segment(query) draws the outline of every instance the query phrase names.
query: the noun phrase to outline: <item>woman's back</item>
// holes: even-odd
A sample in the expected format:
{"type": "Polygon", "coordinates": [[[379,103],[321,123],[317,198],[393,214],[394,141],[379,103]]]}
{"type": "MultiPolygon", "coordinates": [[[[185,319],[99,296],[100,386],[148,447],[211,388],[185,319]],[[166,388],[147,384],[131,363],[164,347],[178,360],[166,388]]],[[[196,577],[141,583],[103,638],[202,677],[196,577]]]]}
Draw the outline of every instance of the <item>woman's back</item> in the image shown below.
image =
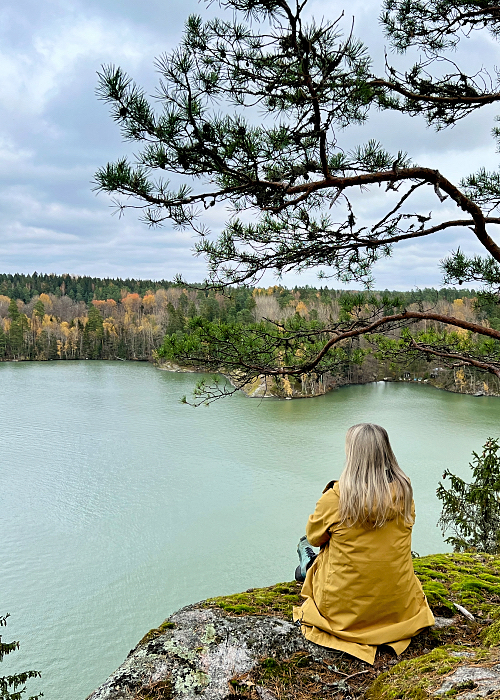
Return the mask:
{"type": "MultiPolygon", "coordinates": [[[[372,641],[364,634],[364,642],[378,644],[384,626],[405,620],[418,614],[424,599],[423,594],[414,574],[411,556],[411,525],[406,524],[401,516],[388,521],[381,528],[368,528],[361,525],[348,526],[338,522],[339,482],[322,496],[320,508],[325,510],[325,516],[332,521],[331,536],[320,554],[320,560],[310,577],[315,605],[337,631],[363,627],[366,633],[368,627],[376,632],[372,641]]],[[[312,525],[305,531],[312,545],[320,533],[312,525]]],[[[387,641],[394,641],[393,631],[382,634],[387,641]]],[[[302,594],[308,593],[306,584],[302,594]]]]}
{"type": "Polygon", "coordinates": [[[396,488],[391,486],[392,497],[377,509],[383,499],[367,507],[365,501],[362,508],[355,507],[354,511],[362,516],[355,521],[342,513],[342,481],[329,483],[307,523],[306,534],[311,546],[321,546],[320,553],[307,573],[302,592],[306,600],[301,607],[294,609],[294,620],[301,620],[303,633],[310,641],[349,653],[373,664],[377,644],[390,644],[399,654],[405,649],[411,638],[422,629],[435,622],[413,568],[411,553],[411,533],[414,517],[412,502],[405,504],[396,488]]]}

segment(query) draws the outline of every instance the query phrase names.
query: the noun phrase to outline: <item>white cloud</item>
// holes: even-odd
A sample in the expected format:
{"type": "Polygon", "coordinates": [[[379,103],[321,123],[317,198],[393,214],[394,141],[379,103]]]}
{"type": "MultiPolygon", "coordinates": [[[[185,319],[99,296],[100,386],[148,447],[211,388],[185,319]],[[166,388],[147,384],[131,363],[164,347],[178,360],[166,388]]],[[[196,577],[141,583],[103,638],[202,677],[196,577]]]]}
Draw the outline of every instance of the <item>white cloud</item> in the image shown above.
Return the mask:
{"type": "MultiPolygon", "coordinates": [[[[205,277],[204,260],[192,257],[193,233],[165,229],[151,230],[139,221],[137,211],[129,211],[123,219],[111,215],[108,198],[91,194],[94,170],[120,155],[133,152],[133,146],[121,143],[118,128],[107,116],[106,107],[95,98],[96,71],[102,63],[118,63],[151,93],[157,80],[152,58],[175,45],[188,12],[221,14],[220,7],[201,5],[195,0],[152,0],[147,5],[115,0],[49,0],[21,0],[0,10],[0,72],[2,83],[0,98],[0,265],[1,271],[54,271],[81,274],[171,278],[179,271],[191,282],[205,277]]],[[[422,119],[374,111],[367,125],[338,134],[346,148],[375,137],[391,150],[406,149],[416,162],[438,168],[454,181],[482,166],[495,170],[500,159],[490,135],[495,108],[490,106],[439,135],[426,128],[422,119]]],[[[468,231],[456,231],[396,248],[392,260],[382,260],[374,267],[378,287],[387,287],[440,284],[438,261],[459,244],[474,253],[479,246],[468,231]]],[[[379,2],[352,0],[346,9],[345,26],[350,26],[350,15],[356,15],[355,33],[365,40],[380,61],[386,41],[378,24],[379,2]]],[[[499,48],[492,39],[471,38],[458,56],[472,65],[493,64],[499,48]]],[[[386,210],[387,198],[376,188],[359,202],[359,219],[371,223],[386,210]]],[[[416,205],[433,209],[437,217],[457,212],[446,203],[440,206],[432,192],[417,196],[416,205]]],[[[332,19],[340,14],[342,7],[323,0],[312,1],[312,13],[332,19]]],[[[217,233],[229,216],[216,207],[204,214],[205,222],[217,233]]],[[[315,271],[289,276],[284,279],[291,284],[318,284],[315,271]]],[[[340,286],[332,280],[329,286],[340,286]]]]}

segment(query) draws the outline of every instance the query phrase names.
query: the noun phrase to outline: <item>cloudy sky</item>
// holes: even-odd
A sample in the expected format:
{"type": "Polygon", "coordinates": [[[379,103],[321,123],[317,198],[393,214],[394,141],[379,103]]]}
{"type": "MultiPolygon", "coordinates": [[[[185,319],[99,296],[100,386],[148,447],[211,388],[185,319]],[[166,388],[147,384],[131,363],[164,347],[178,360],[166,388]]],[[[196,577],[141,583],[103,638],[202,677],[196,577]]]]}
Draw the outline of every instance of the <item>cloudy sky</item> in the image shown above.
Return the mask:
{"type": "MultiPolygon", "coordinates": [[[[109,197],[92,193],[92,178],[98,166],[134,150],[122,142],[117,127],[108,116],[107,106],[95,99],[96,73],[102,64],[117,63],[151,94],[158,78],[153,65],[154,57],[173,48],[180,38],[187,14],[196,12],[207,17],[221,11],[196,0],[151,0],[147,3],[125,0],[19,0],[4,5],[0,12],[0,174],[0,272],[48,272],[161,279],[180,273],[189,281],[200,281],[205,275],[204,261],[192,256],[193,234],[172,231],[169,227],[153,230],[146,228],[131,210],[122,218],[112,215],[109,197]]],[[[500,159],[490,134],[496,110],[490,106],[449,130],[438,134],[426,128],[422,120],[375,112],[367,125],[350,130],[341,136],[347,146],[376,137],[391,151],[406,150],[417,163],[438,169],[454,181],[482,166],[496,170],[500,159]]],[[[481,251],[469,231],[453,232],[396,249],[391,261],[381,261],[375,268],[376,288],[404,289],[440,285],[439,260],[458,245],[468,253],[481,251]]],[[[381,68],[385,42],[378,21],[379,3],[372,0],[336,1],[310,0],[312,15],[336,18],[345,7],[348,22],[355,15],[355,33],[366,43],[381,68]]],[[[471,72],[484,66],[492,68],[499,63],[498,45],[490,38],[478,35],[466,40],[455,58],[471,72]]],[[[379,190],[363,200],[361,213],[368,221],[383,208],[379,190]]],[[[421,204],[442,216],[455,213],[446,201],[442,206],[429,194],[421,204]]],[[[284,279],[286,284],[317,284],[313,271],[284,279]]],[[[218,212],[209,223],[215,232],[224,222],[224,212],[218,212]]],[[[500,241],[498,229],[490,233],[500,241]]],[[[333,279],[328,286],[339,287],[333,279]]]]}

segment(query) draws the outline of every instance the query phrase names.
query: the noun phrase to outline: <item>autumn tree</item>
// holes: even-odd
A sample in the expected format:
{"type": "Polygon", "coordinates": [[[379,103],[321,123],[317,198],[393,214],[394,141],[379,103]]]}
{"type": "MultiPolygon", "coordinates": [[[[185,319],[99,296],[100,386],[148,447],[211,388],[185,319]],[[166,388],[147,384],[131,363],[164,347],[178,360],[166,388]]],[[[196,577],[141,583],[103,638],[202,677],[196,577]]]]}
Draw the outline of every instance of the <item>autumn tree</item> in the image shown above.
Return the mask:
{"type": "MultiPolygon", "coordinates": [[[[341,146],[345,127],[365,123],[372,108],[395,110],[413,118],[423,117],[428,124],[442,130],[500,98],[497,79],[482,72],[474,76],[447,56],[468,33],[480,31],[498,38],[500,17],[495,3],[460,0],[385,0],[381,18],[387,38],[398,53],[417,46],[424,57],[406,71],[388,64],[385,75],[375,74],[366,46],[351,33],[342,35],[340,18],[305,21],[306,1],[268,0],[219,0],[221,8],[230,11],[227,18],[204,21],[198,16],[189,16],[180,46],[156,60],[161,78],[154,106],[121,67],[105,66],[99,76],[98,96],[108,103],[125,139],[134,143],[136,159],[123,158],[98,170],[95,189],[115,195],[118,207],[142,207],[144,221],[155,227],[167,222],[180,229],[191,227],[199,236],[194,253],[206,256],[209,273],[207,287],[256,283],[267,270],[282,273],[320,267],[342,282],[357,281],[370,288],[372,265],[401,242],[433,236],[438,232],[466,226],[482,245],[484,256],[467,257],[456,250],[442,264],[446,283],[474,282],[482,286],[481,299],[497,305],[500,292],[500,249],[491,230],[499,223],[500,174],[481,170],[456,183],[445,177],[431,163],[417,166],[405,152],[391,153],[371,139],[352,149],[341,146]],[[376,187],[387,213],[361,225],[353,196],[376,187]],[[202,218],[205,211],[216,205],[228,208],[231,218],[221,234],[214,239],[202,218]],[[417,197],[422,188],[434,193],[437,212],[419,211],[417,197]],[[454,204],[456,215],[444,219],[442,202],[454,204]],[[171,187],[167,175],[179,186],[171,187]]],[[[500,377],[500,331],[436,312],[427,306],[411,312],[396,300],[377,301],[365,296],[348,303],[340,323],[274,326],[269,324],[246,330],[208,323],[195,329],[199,342],[170,346],[166,354],[196,361],[211,358],[247,378],[258,373],[281,375],[325,370],[333,364],[334,349],[354,337],[390,336],[395,329],[407,329],[397,348],[400,352],[433,357],[458,366],[468,365],[500,377]],[[415,332],[413,324],[425,318],[467,331],[465,335],[446,332],[431,336],[415,332]]]]}

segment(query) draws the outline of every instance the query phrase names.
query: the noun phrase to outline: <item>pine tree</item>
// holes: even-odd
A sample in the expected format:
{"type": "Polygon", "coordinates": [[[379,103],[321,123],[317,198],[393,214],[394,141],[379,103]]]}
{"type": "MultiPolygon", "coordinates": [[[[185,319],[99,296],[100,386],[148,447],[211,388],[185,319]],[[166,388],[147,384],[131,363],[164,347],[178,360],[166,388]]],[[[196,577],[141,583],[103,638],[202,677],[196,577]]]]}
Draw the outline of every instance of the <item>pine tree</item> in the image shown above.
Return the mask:
{"type": "MultiPolygon", "coordinates": [[[[441,263],[446,281],[452,284],[474,281],[482,286],[481,299],[500,303],[500,248],[488,231],[500,221],[500,174],[482,170],[455,184],[432,165],[415,165],[403,150],[393,154],[370,138],[353,149],[341,144],[345,127],[364,124],[373,108],[398,111],[412,119],[421,116],[438,129],[445,129],[481,107],[500,100],[499,80],[485,74],[473,75],[449,60],[446,53],[471,31],[489,32],[496,40],[500,31],[499,9],[489,3],[443,0],[385,0],[382,22],[389,41],[398,53],[417,46],[427,57],[403,72],[388,64],[386,75],[376,75],[367,48],[351,33],[343,36],[340,17],[329,21],[305,20],[307,1],[295,4],[284,0],[221,0],[220,7],[231,11],[227,18],[204,21],[200,16],[189,16],[180,46],[156,61],[161,80],[155,105],[120,67],[105,66],[99,76],[98,97],[108,103],[125,139],[135,144],[135,161],[123,157],[96,172],[96,189],[124,198],[118,207],[142,207],[144,221],[155,227],[168,221],[178,228],[191,228],[199,237],[194,253],[206,256],[209,271],[208,288],[257,283],[266,271],[281,273],[319,267],[342,282],[357,281],[371,288],[373,263],[389,255],[397,243],[431,236],[448,229],[467,226],[483,247],[484,256],[466,257],[459,249],[441,263]],[[360,225],[351,194],[375,189],[386,203],[386,214],[366,225],[360,225]],[[214,241],[202,216],[214,205],[230,209],[229,223],[214,241]],[[418,210],[416,198],[423,187],[434,193],[438,215],[418,210]],[[172,190],[165,175],[184,183],[172,190]],[[439,216],[449,210],[458,212],[443,221],[439,216]],[[251,118],[257,106],[260,119],[251,118]]],[[[217,324],[198,326],[199,344],[170,346],[167,353],[196,362],[219,356],[223,367],[234,367],[243,382],[258,374],[284,375],[325,370],[335,348],[357,335],[377,338],[425,319],[461,329],[461,333],[422,334],[407,332],[396,345],[381,343],[381,351],[424,357],[438,356],[443,363],[460,363],[500,377],[500,330],[438,314],[426,303],[414,312],[395,299],[375,300],[366,295],[346,302],[346,314],[341,324],[267,326],[244,330],[237,324],[220,330],[217,324]],[[272,352],[263,352],[260,341],[267,336],[272,352]],[[287,351],[295,343],[299,354],[287,351]]]]}

